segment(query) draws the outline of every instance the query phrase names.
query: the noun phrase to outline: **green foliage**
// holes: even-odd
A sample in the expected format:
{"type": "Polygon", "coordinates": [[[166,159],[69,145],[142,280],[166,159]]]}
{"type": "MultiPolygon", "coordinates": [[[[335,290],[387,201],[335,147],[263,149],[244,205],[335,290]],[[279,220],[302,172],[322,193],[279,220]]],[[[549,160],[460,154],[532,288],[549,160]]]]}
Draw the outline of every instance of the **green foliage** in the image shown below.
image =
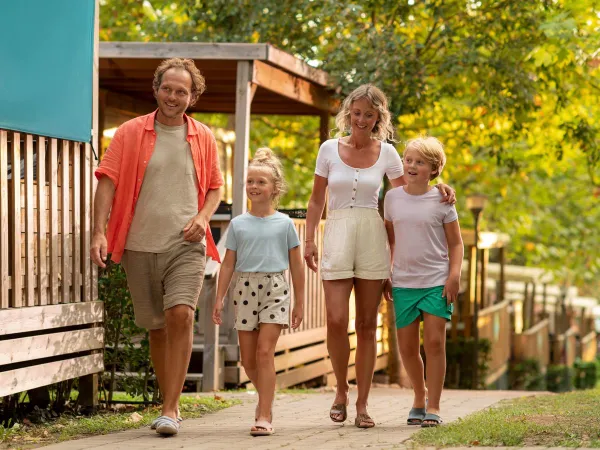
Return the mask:
{"type": "Polygon", "coordinates": [[[596,387],[598,379],[598,370],[597,365],[595,361],[591,362],[584,362],[579,360],[575,362],[574,369],[574,387],[577,389],[590,389],[596,387]]]}
{"type": "Polygon", "coordinates": [[[135,326],[133,306],[124,270],[119,264],[108,262],[105,270],[100,272],[99,281],[99,299],[104,302],[105,308],[104,326],[105,330],[105,371],[103,375],[103,385],[107,390],[105,397],[110,402],[117,386],[131,396],[142,395],[145,401],[149,400],[152,394],[155,401],[158,394],[156,386],[151,380],[153,373],[150,359],[148,331],[135,326]],[[129,375],[117,377],[117,372],[129,375]]]}
{"type": "MultiPolygon", "coordinates": [[[[445,382],[445,387],[449,388],[470,389],[472,388],[473,363],[474,359],[473,353],[475,348],[474,340],[471,338],[458,337],[456,341],[451,340],[447,340],[446,347],[446,358],[447,362],[445,382]]],[[[478,344],[478,389],[486,389],[485,380],[488,374],[491,348],[491,342],[487,339],[479,339],[478,344]]]]}
{"type": "Polygon", "coordinates": [[[547,384],[547,390],[553,392],[567,392],[573,390],[573,368],[563,365],[552,365],[548,367],[546,376],[547,384]]]}
{"type": "MultiPolygon", "coordinates": [[[[482,218],[482,227],[509,233],[511,240],[509,259],[514,263],[541,266],[553,271],[560,282],[588,287],[588,294],[600,286],[600,233],[589,233],[600,220],[600,84],[598,80],[600,38],[597,0],[516,1],[500,0],[481,2],[459,0],[406,2],[388,0],[340,2],[336,1],[216,0],[101,0],[101,40],[232,42],[269,42],[328,72],[334,84],[347,92],[361,83],[373,82],[390,95],[391,109],[397,121],[398,137],[403,140],[424,132],[437,136],[445,143],[449,161],[442,178],[457,189],[463,228],[473,225],[465,206],[465,197],[476,190],[488,195],[490,203],[482,218]]],[[[254,118],[252,148],[267,144],[286,157],[286,174],[293,188],[282,204],[288,207],[304,206],[308,200],[317,145],[316,127],[308,119],[286,118],[254,118]]]]}
{"type": "Polygon", "coordinates": [[[546,377],[541,371],[539,361],[535,359],[529,359],[522,362],[511,364],[509,370],[509,385],[511,390],[522,390],[539,391],[546,390],[546,377]]]}

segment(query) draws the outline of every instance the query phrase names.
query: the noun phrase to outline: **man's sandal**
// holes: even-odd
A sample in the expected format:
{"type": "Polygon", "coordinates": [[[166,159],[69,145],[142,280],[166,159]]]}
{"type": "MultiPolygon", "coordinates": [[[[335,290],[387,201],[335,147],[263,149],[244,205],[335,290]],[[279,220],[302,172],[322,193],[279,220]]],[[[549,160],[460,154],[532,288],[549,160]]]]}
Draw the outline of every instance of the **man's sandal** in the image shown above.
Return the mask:
{"type": "Polygon", "coordinates": [[[273,435],[275,431],[270,422],[264,421],[257,421],[253,427],[251,428],[250,435],[255,437],[260,436],[268,436],[273,435]]]}
{"type": "Polygon", "coordinates": [[[439,415],[431,413],[427,413],[424,418],[422,424],[421,422],[421,427],[425,428],[430,427],[436,427],[443,423],[443,421],[439,415]],[[425,423],[427,422],[432,422],[430,423],[425,423]]]}
{"type": "Polygon", "coordinates": [[[330,410],[330,419],[334,422],[338,423],[342,423],[346,421],[347,417],[347,407],[349,403],[349,398],[345,404],[333,404],[330,410]],[[336,416],[341,416],[341,419],[336,416]]]}
{"type": "Polygon", "coordinates": [[[410,410],[407,421],[407,425],[421,425],[426,415],[426,408],[418,408],[414,407],[410,410]]]}
{"type": "Polygon", "coordinates": [[[375,426],[375,423],[373,419],[366,413],[361,413],[363,414],[358,414],[356,418],[355,419],[355,426],[359,428],[371,428],[375,426]]]}

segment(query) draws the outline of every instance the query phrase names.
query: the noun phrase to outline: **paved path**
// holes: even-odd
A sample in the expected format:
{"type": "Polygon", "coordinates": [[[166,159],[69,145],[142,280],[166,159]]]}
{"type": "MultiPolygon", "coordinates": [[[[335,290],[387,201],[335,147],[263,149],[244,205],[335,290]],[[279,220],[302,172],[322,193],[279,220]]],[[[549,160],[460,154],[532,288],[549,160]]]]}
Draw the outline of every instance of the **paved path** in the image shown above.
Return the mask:
{"type": "MultiPolygon", "coordinates": [[[[235,397],[242,400],[242,404],[197,419],[185,420],[178,436],[169,438],[163,438],[146,428],[56,444],[45,448],[71,450],[79,449],[126,450],[171,449],[225,449],[229,450],[257,448],[264,449],[355,449],[359,448],[382,449],[405,448],[407,439],[420,428],[406,425],[406,418],[412,402],[412,392],[404,389],[378,387],[372,390],[369,409],[376,422],[376,427],[368,430],[361,430],[353,426],[355,415],[352,405],[356,398],[356,390],[351,391],[351,405],[348,419],[344,425],[335,424],[328,418],[328,411],[333,399],[333,392],[298,394],[278,394],[275,402],[274,417],[275,436],[253,438],[249,434],[257,396],[248,394],[219,394],[225,397],[235,397]]],[[[509,391],[444,391],[442,405],[442,415],[446,423],[492,405],[501,400],[524,396],[532,393],[509,391]]]]}

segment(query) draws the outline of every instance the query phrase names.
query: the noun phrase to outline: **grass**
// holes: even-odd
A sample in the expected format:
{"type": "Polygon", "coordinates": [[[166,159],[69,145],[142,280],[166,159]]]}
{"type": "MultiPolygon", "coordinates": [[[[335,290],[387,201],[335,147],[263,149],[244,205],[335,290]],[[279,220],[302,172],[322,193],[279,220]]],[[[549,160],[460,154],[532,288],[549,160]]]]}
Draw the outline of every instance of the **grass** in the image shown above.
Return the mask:
{"type": "Polygon", "coordinates": [[[476,413],[445,426],[421,430],[412,437],[412,441],[419,446],[447,447],[452,446],[534,446],[557,447],[589,447],[600,448],[600,387],[590,390],[578,391],[554,395],[544,395],[529,397],[503,402],[499,406],[476,413]]]}
{"type": "MultiPolygon", "coordinates": [[[[20,449],[33,448],[54,443],[148,426],[154,419],[160,415],[160,407],[155,406],[151,407],[120,405],[122,407],[109,410],[102,410],[91,416],[74,416],[66,414],[53,421],[40,424],[19,424],[12,428],[6,428],[0,427],[0,448],[15,448],[20,449]]],[[[182,415],[185,419],[197,418],[211,412],[226,408],[238,402],[236,401],[226,400],[215,394],[215,397],[201,396],[182,396],[180,402],[180,408],[182,415]]],[[[115,400],[140,400],[116,393],[115,400]]]]}

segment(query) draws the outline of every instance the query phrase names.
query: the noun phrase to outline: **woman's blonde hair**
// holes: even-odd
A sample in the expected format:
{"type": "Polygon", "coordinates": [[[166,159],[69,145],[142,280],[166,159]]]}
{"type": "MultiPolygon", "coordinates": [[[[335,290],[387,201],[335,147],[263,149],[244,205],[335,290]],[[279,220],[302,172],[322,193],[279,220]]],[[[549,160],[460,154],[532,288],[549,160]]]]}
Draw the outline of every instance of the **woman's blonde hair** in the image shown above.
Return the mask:
{"type": "Polygon", "coordinates": [[[273,197],[274,204],[277,205],[281,197],[287,190],[287,186],[283,174],[283,167],[280,160],[270,148],[263,147],[256,150],[256,151],[248,167],[251,168],[265,168],[269,169],[273,178],[273,182],[275,187],[275,191],[273,197]]]}
{"type": "Polygon", "coordinates": [[[430,180],[434,180],[435,178],[439,177],[446,163],[446,157],[443,144],[435,137],[418,137],[407,142],[404,154],[409,150],[414,150],[420,153],[426,161],[430,163],[434,171],[430,176],[430,180]]]}
{"type": "Polygon", "coordinates": [[[336,137],[341,137],[345,134],[351,134],[351,107],[354,102],[364,98],[368,100],[377,111],[379,116],[374,128],[370,136],[381,141],[394,141],[394,129],[391,122],[391,115],[389,111],[388,100],[386,96],[380,89],[373,85],[369,84],[365,84],[358,87],[347,96],[343,102],[340,110],[335,119],[336,127],[338,130],[336,137]]]}

